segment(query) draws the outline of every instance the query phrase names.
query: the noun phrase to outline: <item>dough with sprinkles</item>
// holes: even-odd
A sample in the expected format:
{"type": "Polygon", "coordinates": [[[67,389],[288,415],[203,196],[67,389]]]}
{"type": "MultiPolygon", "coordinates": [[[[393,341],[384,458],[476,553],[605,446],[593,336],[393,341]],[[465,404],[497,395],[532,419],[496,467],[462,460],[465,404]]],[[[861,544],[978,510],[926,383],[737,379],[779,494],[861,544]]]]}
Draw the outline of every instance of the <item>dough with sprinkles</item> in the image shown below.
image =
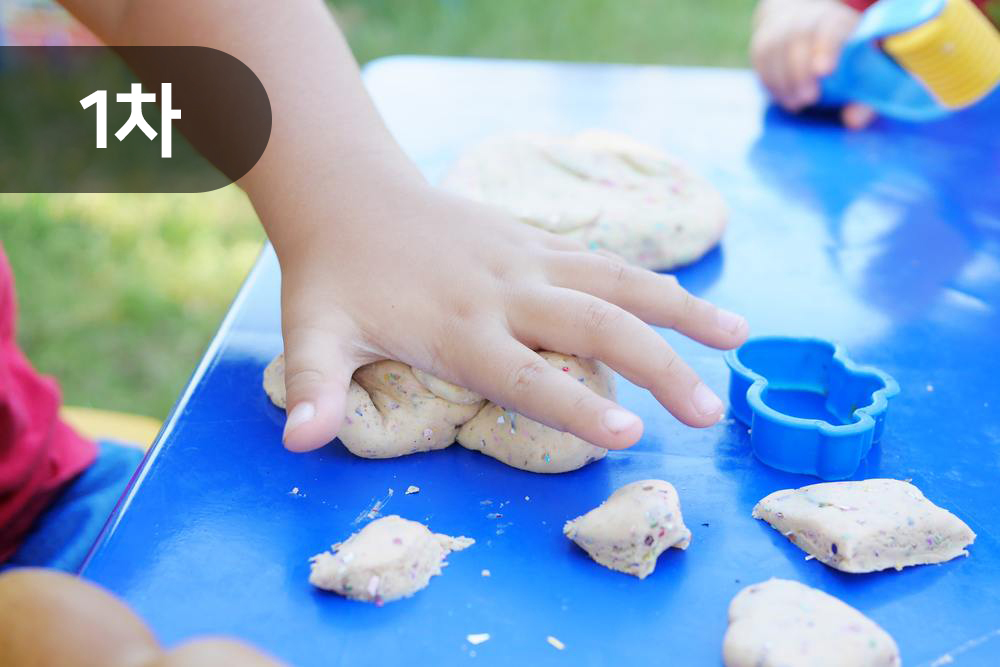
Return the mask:
{"type": "MultiPolygon", "coordinates": [[[[458,443],[468,449],[481,452],[513,467],[540,473],[560,473],[577,469],[606,456],[607,450],[589,443],[569,433],[561,432],[492,403],[487,403],[477,415],[461,427],[458,434],[458,443]]],[[[601,362],[542,351],[541,356],[552,366],[568,374],[601,396],[615,400],[614,378],[610,370],[601,362]]]]}
{"type": "Polygon", "coordinates": [[[922,564],[941,563],[969,553],[966,549],[977,536],[961,519],[927,499],[919,489],[908,482],[891,479],[870,479],[862,481],[828,482],[774,492],[763,499],[753,509],[753,517],[764,520],[817,560],[842,572],[863,573],[922,564]]]}
{"type": "Polygon", "coordinates": [[[608,568],[636,576],[642,580],[654,571],[658,556],[668,548],[686,549],[690,543],[691,533],[684,524],[677,492],[671,484],[662,480],[651,479],[634,482],[620,488],[598,507],[581,516],[565,523],[563,533],[587,552],[593,560],[608,568]]]}
{"type": "MultiPolygon", "coordinates": [[[[338,436],[345,447],[355,455],[367,458],[387,458],[446,448],[457,440],[465,447],[482,452],[514,467],[536,472],[555,473],[573,470],[604,457],[607,450],[519,415],[487,401],[477,394],[396,361],[380,361],[358,368],[348,389],[345,422],[338,436]]],[[[542,357],[604,397],[614,399],[614,375],[600,362],[542,351],[542,357]]],[[[263,382],[265,391],[276,406],[285,408],[284,358],[280,354],[264,369],[263,382]]]]}
{"type": "Polygon", "coordinates": [[[723,660],[726,667],[898,667],[901,663],[898,648],[891,636],[859,611],[827,593],[790,580],[772,579],[743,589],[732,600],[729,607],[729,625],[723,641],[723,660]]]}
{"type": "Polygon", "coordinates": [[[265,392],[274,405],[282,409],[286,409],[285,374],[285,366],[283,354],[279,354],[265,367],[263,375],[263,387],[265,392]]]}
{"type": "Polygon", "coordinates": [[[608,249],[631,262],[658,271],[694,262],[717,244],[725,228],[728,215],[723,197],[708,181],[677,160],[624,135],[592,129],[568,138],[535,134],[515,134],[491,138],[464,153],[443,180],[442,186],[460,195],[503,208],[528,224],[578,239],[592,249],[608,249]]]}
{"type": "Polygon", "coordinates": [[[309,582],[319,588],[332,591],[349,598],[379,604],[409,596],[426,587],[433,576],[441,574],[448,553],[465,549],[475,543],[473,539],[432,533],[425,525],[393,515],[374,520],[342,543],[334,545],[330,551],[312,556],[309,582]]]}
{"type": "MultiPolygon", "coordinates": [[[[393,361],[380,361],[361,367],[355,372],[347,394],[345,421],[337,437],[352,454],[366,458],[389,458],[448,447],[454,442],[459,427],[474,416],[483,404],[483,399],[467,391],[436,379],[438,387],[465,393],[464,399],[476,398],[472,402],[456,403],[441,397],[418,380],[408,365],[393,361]]],[[[264,371],[264,387],[275,406],[285,408],[284,367],[283,355],[278,355],[264,371]]]]}

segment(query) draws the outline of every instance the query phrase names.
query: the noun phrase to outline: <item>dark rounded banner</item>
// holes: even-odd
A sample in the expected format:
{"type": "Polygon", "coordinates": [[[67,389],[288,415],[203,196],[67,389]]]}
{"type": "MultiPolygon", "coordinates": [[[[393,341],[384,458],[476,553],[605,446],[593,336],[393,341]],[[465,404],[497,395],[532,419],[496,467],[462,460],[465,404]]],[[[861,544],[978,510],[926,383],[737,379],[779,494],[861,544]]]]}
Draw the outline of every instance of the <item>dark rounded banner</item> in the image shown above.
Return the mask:
{"type": "Polygon", "coordinates": [[[247,173],[263,154],[271,132],[271,108],[265,89],[253,72],[239,60],[218,50],[199,47],[0,47],[0,192],[207,192],[234,182],[247,173]]]}

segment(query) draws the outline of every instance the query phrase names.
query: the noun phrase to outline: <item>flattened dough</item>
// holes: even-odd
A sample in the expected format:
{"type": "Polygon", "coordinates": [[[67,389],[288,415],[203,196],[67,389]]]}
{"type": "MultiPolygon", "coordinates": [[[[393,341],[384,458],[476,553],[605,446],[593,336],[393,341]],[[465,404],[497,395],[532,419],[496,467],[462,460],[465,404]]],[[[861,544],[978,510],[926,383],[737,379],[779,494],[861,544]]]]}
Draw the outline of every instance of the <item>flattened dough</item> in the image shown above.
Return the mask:
{"type": "Polygon", "coordinates": [[[818,590],[790,580],[773,579],[746,587],[734,597],[729,608],[729,626],[723,641],[723,656],[725,667],[898,667],[901,663],[898,649],[893,639],[879,626],[860,612],[836,598],[818,590]]]}
{"type": "Polygon", "coordinates": [[[968,553],[966,549],[977,536],[961,519],[927,499],[918,488],[907,482],[890,479],[822,483],[772,493],[760,501],[753,510],[753,517],[764,520],[802,549],[830,567],[849,573],[863,573],[922,564],[940,563],[968,553]]]}
{"type": "Polygon", "coordinates": [[[652,269],[663,270],[694,262],[716,245],[725,228],[728,213],[722,196],[708,181],[678,161],[624,135],[592,129],[569,138],[526,133],[500,136],[485,141],[464,153],[443,180],[443,187],[464,196],[506,209],[525,223],[581,240],[590,247],[611,250],[631,262],[652,269]]]}
{"type": "MultiPolygon", "coordinates": [[[[477,394],[396,361],[379,361],[359,368],[354,375],[348,391],[345,422],[338,436],[349,451],[364,458],[389,458],[413,453],[446,448],[457,440],[465,447],[482,452],[511,466],[535,472],[554,473],[570,471],[604,457],[607,450],[519,415],[487,401],[477,394]]],[[[596,361],[542,351],[541,356],[554,366],[568,373],[602,396],[615,399],[614,376],[606,366],[596,361]]],[[[264,369],[263,386],[273,403],[282,409],[286,405],[283,356],[279,355],[264,369]]]]}
{"type": "Polygon", "coordinates": [[[686,549],[690,543],[691,534],[684,524],[677,492],[671,484],[662,480],[651,479],[634,482],[619,488],[600,506],[577,518],[567,522],[563,530],[564,534],[579,545],[597,562],[606,567],[644,579],[654,570],[658,556],[668,548],[686,549]]]}
{"type": "Polygon", "coordinates": [[[332,591],[352,599],[378,603],[410,596],[427,586],[431,577],[440,574],[449,552],[462,550],[474,544],[474,539],[432,533],[425,525],[393,515],[373,521],[328,552],[324,552],[312,557],[309,582],[319,588],[332,591]]]}
{"type": "MultiPolygon", "coordinates": [[[[589,443],[571,434],[559,431],[488,402],[477,415],[463,426],[458,433],[458,443],[468,449],[479,451],[513,467],[540,473],[560,473],[577,469],[606,455],[607,450],[589,443]]],[[[601,362],[542,351],[541,356],[552,366],[570,375],[601,396],[615,400],[614,377],[608,368],[601,362]]]]}

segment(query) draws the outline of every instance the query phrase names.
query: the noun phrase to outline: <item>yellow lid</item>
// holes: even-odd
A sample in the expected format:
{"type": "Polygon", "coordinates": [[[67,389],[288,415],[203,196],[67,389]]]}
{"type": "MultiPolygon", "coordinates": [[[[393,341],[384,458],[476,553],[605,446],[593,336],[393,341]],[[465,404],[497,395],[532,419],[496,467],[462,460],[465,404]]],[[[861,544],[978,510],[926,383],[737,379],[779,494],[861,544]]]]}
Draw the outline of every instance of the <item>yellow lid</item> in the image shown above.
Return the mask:
{"type": "Polygon", "coordinates": [[[965,108],[988,94],[1000,83],[1000,33],[970,0],[947,0],[946,5],[938,16],[916,28],[884,39],[883,47],[904,68],[922,83],[942,106],[951,109],[965,108]]]}

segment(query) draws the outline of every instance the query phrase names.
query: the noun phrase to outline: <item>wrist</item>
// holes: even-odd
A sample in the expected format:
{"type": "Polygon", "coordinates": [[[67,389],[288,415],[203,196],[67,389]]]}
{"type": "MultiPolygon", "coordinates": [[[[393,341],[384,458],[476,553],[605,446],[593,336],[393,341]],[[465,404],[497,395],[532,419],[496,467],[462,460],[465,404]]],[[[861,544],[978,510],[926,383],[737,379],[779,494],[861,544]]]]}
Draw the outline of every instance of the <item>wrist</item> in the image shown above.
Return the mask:
{"type": "Polygon", "coordinates": [[[314,257],[320,261],[329,261],[333,248],[347,253],[385,220],[404,216],[431,200],[436,192],[409,161],[401,162],[376,159],[374,164],[353,165],[348,169],[318,169],[297,178],[290,178],[286,175],[252,181],[244,187],[283,266],[291,262],[305,262],[314,257]]]}

